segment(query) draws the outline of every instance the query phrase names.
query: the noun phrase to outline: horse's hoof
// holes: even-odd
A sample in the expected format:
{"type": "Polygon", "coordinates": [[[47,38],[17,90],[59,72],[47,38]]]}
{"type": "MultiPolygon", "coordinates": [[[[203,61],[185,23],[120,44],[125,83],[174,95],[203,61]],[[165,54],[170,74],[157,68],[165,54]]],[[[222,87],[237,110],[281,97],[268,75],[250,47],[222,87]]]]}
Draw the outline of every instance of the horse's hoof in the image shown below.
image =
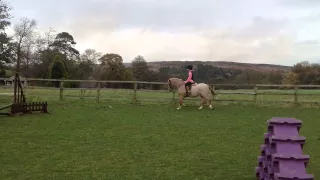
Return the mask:
{"type": "Polygon", "coordinates": [[[203,107],[202,106],[197,109],[201,110],[203,107]]]}

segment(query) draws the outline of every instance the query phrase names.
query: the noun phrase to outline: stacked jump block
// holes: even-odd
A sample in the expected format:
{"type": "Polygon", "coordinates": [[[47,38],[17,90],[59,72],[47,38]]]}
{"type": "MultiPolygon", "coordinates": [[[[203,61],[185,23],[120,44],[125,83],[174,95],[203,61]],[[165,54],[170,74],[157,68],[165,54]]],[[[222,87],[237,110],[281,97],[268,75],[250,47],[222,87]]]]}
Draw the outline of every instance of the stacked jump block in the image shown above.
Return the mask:
{"type": "Polygon", "coordinates": [[[303,154],[303,147],[305,143],[305,137],[299,135],[300,130],[302,123],[302,121],[291,118],[285,118],[275,117],[267,121],[268,128],[268,132],[264,134],[264,143],[261,147],[261,154],[258,158],[258,167],[256,167],[256,173],[257,179],[262,180],[314,180],[313,175],[307,174],[306,169],[310,156],[303,154]]]}

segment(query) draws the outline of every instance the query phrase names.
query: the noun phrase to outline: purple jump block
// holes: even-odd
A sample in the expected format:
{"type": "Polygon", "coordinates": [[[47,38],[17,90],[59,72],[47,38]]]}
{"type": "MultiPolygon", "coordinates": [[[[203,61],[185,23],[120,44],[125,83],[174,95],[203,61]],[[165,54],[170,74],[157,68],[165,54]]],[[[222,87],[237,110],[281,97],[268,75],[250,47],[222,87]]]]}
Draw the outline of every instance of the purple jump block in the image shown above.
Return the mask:
{"type": "Polygon", "coordinates": [[[281,117],[273,117],[273,118],[267,121],[267,125],[276,124],[285,124],[296,125],[300,126],[302,125],[302,121],[301,120],[293,119],[295,118],[281,117]]]}
{"type": "Polygon", "coordinates": [[[266,167],[262,170],[264,170],[264,175],[266,179],[273,179],[274,175],[274,168],[271,166],[267,166],[269,167],[266,167]]]}
{"type": "Polygon", "coordinates": [[[277,174],[277,173],[283,176],[292,177],[298,177],[302,175],[306,175],[306,164],[308,163],[310,156],[308,155],[296,155],[278,154],[273,154],[272,159],[274,169],[274,173],[277,174]]]}
{"type": "Polygon", "coordinates": [[[274,180],[314,180],[314,176],[310,174],[294,175],[286,175],[278,173],[276,173],[274,177],[274,180]]]}
{"type": "Polygon", "coordinates": [[[267,178],[267,174],[264,173],[262,168],[258,167],[256,167],[256,178],[259,180],[270,180],[267,178]]]}
{"type": "Polygon", "coordinates": [[[299,130],[296,126],[284,125],[270,125],[268,127],[268,131],[273,134],[271,135],[284,136],[298,136],[299,134],[299,130]]]}
{"type": "Polygon", "coordinates": [[[267,144],[264,144],[260,146],[260,150],[261,156],[265,156],[266,154],[265,153],[266,149],[270,148],[271,146],[267,144]]]}
{"type": "Polygon", "coordinates": [[[285,118],[275,117],[267,121],[268,127],[268,132],[270,132],[274,135],[279,135],[283,134],[290,135],[295,135],[299,134],[300,129],[303,121],[291,118],[285,118]]]}
{"type": "Polygon", "coordinates": [[[269,133],[265,133],[264,136],[264,144],[269,145],[270,144],[269,139],[269,137],[273,135],[271,132],[267,132],[269,133]]]}
{"type": "Polygon", "coordinates": [[[272,153],[291,154],[303,154],[303,146],[305,142],[305,137],[301,136],[284,137],[276,136],[271,136],[269,139],[271,145],[271,149],[272,153]]]}
{"type": "Polygon", "coordinates": [[[262,173],[261,167],[256,167],[255,171],[256,173],[256,177],[259,178],[260,176],[261,171],[262,173]]]}
{"type": "Polygon", "coordinates": [[[283,136],[271,135],[273,136],[269,136],[270,141],[273,142],[294,142],[305,143],[306,138],[303,136],[297,135],[299,136],[283,136]]]}
{"type": "Polygon", "coordinates": [[[272,119],[268,121],[268,132],[269,132],[274,135],[283,136],[281,135],[290,136],[297,136],[299,133],[301,126],[301,121],[299,120],[294,119],[290,118],[272,118],[272,119]]]}
{"type": "Polygon", "coordinates": [[[263,167],[264,164],[266,160],[266,157],[264,156],[258,156],[258,165],[259,167],[263,167]]]}
{"type": "Polygon", "coordinates": [[[266,149],[265,154],[266,152],[266,159],[264,163],[267,165],[271,165],[272,163],[272,155],[275,153],[273,153],[271,148],[267,148],[269,149],[266,149]]]}
{"type": "Polygon", "coordinates": [[[307,155],[300,155],[302,154],[295,155],[281,154],[277,153],[279,154],[273,154],[272,157],[272,164],[269,168],[268,171],[269,175],[268,178],[273,179],[275,174],[280,172],[288,175],[293,174],[306,174],[305,170],[307,162],[308,162],[309,158],[309,156],[307,155]]]}

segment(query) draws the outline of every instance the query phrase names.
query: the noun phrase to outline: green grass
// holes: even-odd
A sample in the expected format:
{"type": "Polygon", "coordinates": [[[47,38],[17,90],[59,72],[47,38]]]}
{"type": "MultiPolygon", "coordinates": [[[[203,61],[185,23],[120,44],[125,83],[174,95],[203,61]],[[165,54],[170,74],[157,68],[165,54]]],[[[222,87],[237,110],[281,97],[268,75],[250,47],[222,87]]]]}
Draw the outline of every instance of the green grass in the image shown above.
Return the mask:
{"type": "Polygon", "coordinates": [[[52,114],[45,115],[39,114],[28,115],[17,117],[0,117],[0,160],[1,164],[0,179],[125,179],[172,179],[176,180],[201,179],[255,180],[255,168],[260,146],[263,142],[263,135],[266,131],[266,121],[272,117],[277,116],[293,117],[303,120],[301,134],[308,139],[303,152],[312,156],[307,171],[314,174],[317,178],[320,174],[320,127],[319,114],[316,109],[296,107],[292,108],[271,108],[236,105],[218,106],[213,111],[206,109],[200,111],[194,106],[187,107],[177,111],[175,106],[159,105],[138,106],[127,104],[112,104],[105,102],[97,104],[92,101],[69,100],[64,102],[54,101],[49,101],[49,110],[52,114]]]}

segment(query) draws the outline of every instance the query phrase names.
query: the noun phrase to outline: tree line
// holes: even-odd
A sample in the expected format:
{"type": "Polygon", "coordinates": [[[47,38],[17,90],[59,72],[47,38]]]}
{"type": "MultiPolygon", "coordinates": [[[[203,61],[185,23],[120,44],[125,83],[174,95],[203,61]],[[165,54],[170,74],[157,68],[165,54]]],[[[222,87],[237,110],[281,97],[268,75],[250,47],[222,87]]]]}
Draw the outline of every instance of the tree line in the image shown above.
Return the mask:
{"type": "MultiPolygon", "coordinates": [[[[11,7],[2,0],[0,0],[0,48],[1,52],[0,57],[0,77],[6,77],[11,76],[14,71],[17,64],[20,64],[20,75],[29,78],[58,79],[107,80],[130,81],[136,80],[141,81],[156,81],[165,82],[170,77],[179,77],[185,79],[188,77],[183,62],[181,68],[171,67],[162,67],[157,71],[153,71],[148,68],[148,64],[143,56],[137,55],[132,61],[130,66],[126,67],[123,62],[122,56],[116,53],[106,53],[104,54],[93,49],[87,49],[81,53],[74,47],[77,43],[73,36],[67,32],[57,32],[50,27],[46,32],[36,32],[37,25],[36,20],[25,17],[21,18],[17,24],[11,25],[12,16],[10,15],[11,7]],[[6,31],[9,27],[13,27],[14,34],[10,36],[6,31]]],[[[193,65],[196,67],[195,72],[196,82],[216,83],[253,84],[320,84],[320,65],[307,62],[302,62],[293,66],[290,72],[279,71],[265,72],[244,69],[224,68],[208,65],[204,65],[200,63],[193,65]]],[[[68,86],[78,87],[81,84],[73,83],[69,83],[68,86]]],[[[59,86],[59,83],[53,83],[54,86],[59,86]]]]}

